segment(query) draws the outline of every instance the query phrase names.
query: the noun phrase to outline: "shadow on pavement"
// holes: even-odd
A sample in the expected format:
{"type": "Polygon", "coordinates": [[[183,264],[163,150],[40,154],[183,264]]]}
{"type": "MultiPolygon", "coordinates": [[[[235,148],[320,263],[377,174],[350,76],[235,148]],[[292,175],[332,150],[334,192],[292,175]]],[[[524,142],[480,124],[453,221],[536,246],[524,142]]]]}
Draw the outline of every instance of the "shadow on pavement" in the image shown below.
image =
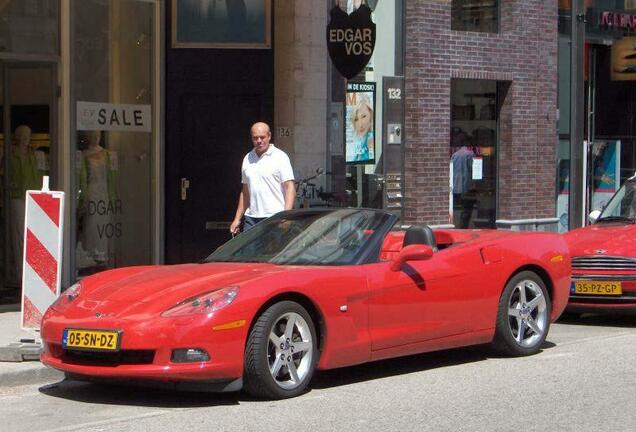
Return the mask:
{"type": "Polygon", "coordinates": [[[48,396],[85,403],[113,405],[126,405],[162,408],[189,408],[228,405],[235,405],[239,403],[238,397],[239,393],[213,393],[189,392],[130,386],[63,380],[57,383],[46,385],[39,388],[40,392],[48,396]]]}
{"type": "Polygon", "coordinates": [[[557,322],[558,323],[574,325],[587,326],[615,327],[622,328],[636,328],[636,313],[620,313],[599,314],[576,314],[568,313],[561,316],[557,322]]]}
{"type": "Polygon", "coordinates": [[[373,362],[355,366],[316,372],[310,386],[315,389],[334,387],[394,376],[426,371],[434,369],[487,360],[489,358],[495,358],[500,357],[488,345],[482,345],[427,353],[373,362]]]}

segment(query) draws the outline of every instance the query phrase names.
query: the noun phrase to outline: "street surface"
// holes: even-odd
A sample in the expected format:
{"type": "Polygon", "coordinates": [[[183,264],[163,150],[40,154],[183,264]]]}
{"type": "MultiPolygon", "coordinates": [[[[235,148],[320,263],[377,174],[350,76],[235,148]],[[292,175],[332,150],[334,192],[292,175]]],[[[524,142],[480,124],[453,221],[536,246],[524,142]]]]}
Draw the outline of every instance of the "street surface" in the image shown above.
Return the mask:
{"type": "Polygon", "coordinates": [[[5,431],[216,431],[505,431],[636,431],[636,316],[612,317],[585,316],[577,321],[565,321],[553,325],[542,353],[528,358],[500,358],[481,348],[460,349],[421,355],[319,373],[314,378],[309,392],[298,398],[280,401],[257,401],[241,393],[223,395],[188,393],[66,382],[8,387],[0,384],[0,430],[5,431]]]}

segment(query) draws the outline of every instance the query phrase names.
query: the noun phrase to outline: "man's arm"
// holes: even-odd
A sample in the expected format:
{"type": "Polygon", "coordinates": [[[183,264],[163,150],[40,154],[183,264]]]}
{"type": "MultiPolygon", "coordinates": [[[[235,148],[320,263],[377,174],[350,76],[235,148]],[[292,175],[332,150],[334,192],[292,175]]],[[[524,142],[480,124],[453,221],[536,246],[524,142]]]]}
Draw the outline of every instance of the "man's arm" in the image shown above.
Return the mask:
{"type": "Polygon", "coordinates": [[[293,180],[289,180],[284,182],[283,181],[283,185],[285,197],[285,210],[290,210],[294,208],[295,201],[296,195],[295,185],[293,180]]]}
{"type": "Polygon", "coordinates": [[[249,190],[247,184],[242,184],[242,189],[239,195],[239,198],[237,208],[234,219],[230,226],[230,232],[233,234],[238,234],[239,230],[241,219],[249,206],[249,190]]]}

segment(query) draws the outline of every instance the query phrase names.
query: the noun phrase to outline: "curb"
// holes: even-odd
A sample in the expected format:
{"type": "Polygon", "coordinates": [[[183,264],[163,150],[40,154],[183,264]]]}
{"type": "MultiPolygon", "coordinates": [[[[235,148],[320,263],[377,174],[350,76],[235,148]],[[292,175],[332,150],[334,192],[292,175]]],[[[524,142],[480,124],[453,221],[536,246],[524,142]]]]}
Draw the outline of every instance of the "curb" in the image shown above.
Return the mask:
{"type": "Polygon", "coordinates": [[[35,384],[42,384],[58,382],[64,379],[64,373],[60,371],[47,367],[38,361],[30,361],[32,362],[12,363],[4,363],[0,364],[0,388],[5,387],[12,387],[35,384]]]}
{"type": "Polygon", "coordinates": [[[0,387],[9,387],[58,381],[64,379],[64,373],[44,366],[39,360],[42,347],[40,343],[28,342],[22,342],[18,343],[14,343],[4,346],[0,346],[0,387]]]}
{"type": "Polygon", "coordinates": [[[33,360],[38,360],[42,351],[42,346],[40,343],[33,341],[26,342],[12,343],[3,347],[0,345],[0,362],[17,362],[33,360]]]}

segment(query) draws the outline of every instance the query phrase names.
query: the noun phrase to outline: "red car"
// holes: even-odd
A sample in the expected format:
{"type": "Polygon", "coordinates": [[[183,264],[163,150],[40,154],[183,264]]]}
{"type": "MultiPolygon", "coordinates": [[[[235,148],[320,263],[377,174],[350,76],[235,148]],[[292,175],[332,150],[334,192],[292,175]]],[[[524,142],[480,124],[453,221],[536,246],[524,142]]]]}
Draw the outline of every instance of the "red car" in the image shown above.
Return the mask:
{"type": "Polygon", "coordinates": [[[316,369],[330,369],[377,360],[468,345],[489,343],[513,357],[538,353],[552,323],[564,309],[568,299],[570,259],[563,236],[547,233],[516,233],[497,231],[432,230],[426,226],[414,226],[405,231],[391,231],[398,218],[383,211],[363,209],[308,209],[280,213],[226,243],[199,264],[121,268],[87,277],[63,293],[44,316],[41,331],[45,347],[41,360],[47,365],[65,372],[70,379],[150,383],[218,391],[232,391],[242,389],[263,398],[288,398],[303,392],[316,369]]]}
{"type": "Polygon", "coordinates": [[[636,178],[630,178],[612,197],[602,212],[595,211],[590,214],[590,220],[595,223],[586,227],[573,230],[564,234],[572,255],[572,282],[567,312],[571,314],[590,312],[636,311],[636,178]]]}

